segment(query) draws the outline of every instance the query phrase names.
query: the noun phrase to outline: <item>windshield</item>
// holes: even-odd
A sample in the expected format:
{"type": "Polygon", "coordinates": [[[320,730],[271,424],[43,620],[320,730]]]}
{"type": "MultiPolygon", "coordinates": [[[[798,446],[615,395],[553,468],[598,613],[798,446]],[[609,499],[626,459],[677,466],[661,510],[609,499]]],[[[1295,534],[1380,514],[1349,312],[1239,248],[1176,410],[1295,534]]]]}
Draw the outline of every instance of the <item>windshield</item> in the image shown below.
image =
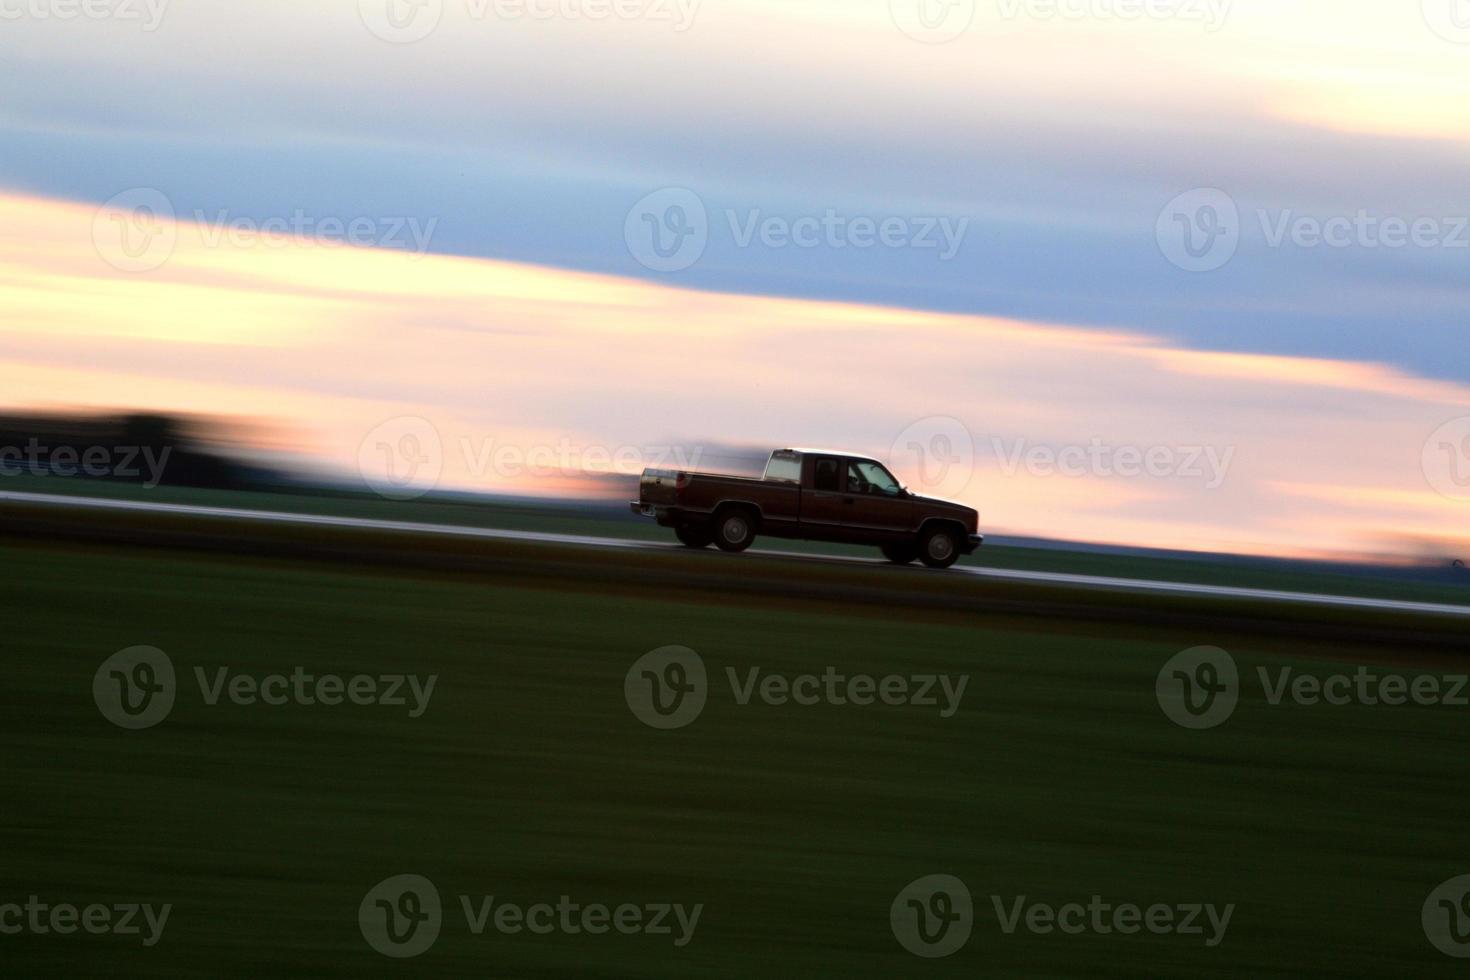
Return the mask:
{"type": "Polygon", "coordinates": [[[881,464],[870,461],[854,460],[849,462],[848,475],[848,493],[864,493],[891,496],[899,496],[901,492],[901,486],[881,464]]]}

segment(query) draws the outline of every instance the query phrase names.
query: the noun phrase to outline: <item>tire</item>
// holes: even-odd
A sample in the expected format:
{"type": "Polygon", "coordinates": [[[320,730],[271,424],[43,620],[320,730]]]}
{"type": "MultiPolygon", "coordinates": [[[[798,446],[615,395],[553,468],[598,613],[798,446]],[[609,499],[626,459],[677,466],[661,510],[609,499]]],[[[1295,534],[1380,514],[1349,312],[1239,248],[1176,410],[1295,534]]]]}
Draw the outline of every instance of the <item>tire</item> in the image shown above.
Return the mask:
{"type": "Polygon", "coordinates": [[[919,559],[927,566],[933,568],[948,568],[958,560],[960,543],[955,532],[944,527],[938,527],[922,533],[920,538],[919,559]]]}
{"type": "Polygon", "coordinates": [[[747,549],[755,539],[754,517],[744,508],[730,508],[717,514],[714,523],[714,544],[723,551],[734,553],[741,552],[747,549]]]}
{"type": "Polygon", "coordinates": [[[684,546],[695,549],[705,548],[713,542],[713,535],[708,528],[686,526],[675,528],[675,535],[679,542],[684,546]]]}
{"type": "Polygon", "coordinates": [[[882,555],[891,563],[902,565],[911,563],[919,557],[918,547],[912,543],[905,542],[897,544],[886,544],[881,546],[882,555]]]}

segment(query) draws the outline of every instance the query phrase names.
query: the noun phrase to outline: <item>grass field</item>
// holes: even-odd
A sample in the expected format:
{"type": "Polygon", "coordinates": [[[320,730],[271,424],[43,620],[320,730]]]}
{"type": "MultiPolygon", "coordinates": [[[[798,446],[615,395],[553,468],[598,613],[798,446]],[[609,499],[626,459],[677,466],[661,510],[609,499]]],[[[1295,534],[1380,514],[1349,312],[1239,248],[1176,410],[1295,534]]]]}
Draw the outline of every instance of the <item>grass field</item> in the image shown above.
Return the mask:
{"type": "Polygon", "coordinates": [[[385,974],[415,970],[494,977],[1007,976],[1452,976],[1465,968],[1428,944],[1419,909],[1436,884],[1469,871],[1464,707],[1271,705],[1250,682],[1234,717],[1217,729],[1190,732],[1167,721],[1154,697],[1155,675],[1173,653],[1204,643],[1228,648],[1245,674],[1286,664],[1318,675],[1370,663],[1415,672],[1425,663],[1413,648],[1336,650],[1307,639],[1244,639],[1222,631],[1134,628],[793,602],[728,604],[518,587],[499,580],[245,559],[24,545],[0,547],[7,664],[1,901],[170,903],[174,908],[156,947],[125,936],[0,935],[5,972],[12,975],[385,974]],[[821,674],[830,664],[847,673],[968,675],[967,689],[953,718],[931,707],[737,704],[724,670],[821,674]],[[516,902],[703,904],[693,941],[677,949],[669,936],[470,933],[457,896],[516,902]],[[1200,936],[1003,933],[991,905],[1026,901],[1236,905],[1224,941],[1211,949],[1200,936]],[[298,665],[311,673],[438,675],[422,716],[397,706],[205,703],[193,671],[288,675],[298,665]],[[358,929],[358,904],[379,880],[406,872],[428,877],[445,900],[444,928],[429,952],[403,963],[373,952],[358,929]],[[975,896],[975,933],[947,959],[921,960],[904,951],[889,928],[889,904],[908,881],[935,872],[959,876],[975,896]],[[710,669],[709,704],[691,726],[663,732],[640,723],[624,700],[624,674],[643,653],[670,643],[695,649],[710,669]],[[92,697],[93,674],[112,652],[140,643],[164,649],[179,673],[177,703],[158,727],[127,732],[104,719],[92,697]]]}

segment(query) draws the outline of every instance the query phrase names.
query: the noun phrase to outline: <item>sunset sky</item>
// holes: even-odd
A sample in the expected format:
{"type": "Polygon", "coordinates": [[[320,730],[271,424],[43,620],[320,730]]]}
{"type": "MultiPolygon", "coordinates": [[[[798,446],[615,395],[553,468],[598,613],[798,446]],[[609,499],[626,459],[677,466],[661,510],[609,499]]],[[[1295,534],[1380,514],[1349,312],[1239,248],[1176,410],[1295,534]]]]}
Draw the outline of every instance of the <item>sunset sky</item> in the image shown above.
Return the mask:
{"type": "Polygon", "coordinates": [[[1470,3],[1159,0],[1134,19],[1130,0],[991,1],[930,8],[929,29],[905,0],[625,0],[630,17],[593,17],[572,0],[504,6],[461,0],[111,2],[113,16],[63,18],[64,2],[0,2],[0,408],[154,408],[267,419],[305,454],[349,474],[385,420],[422,417],[441,441],[442,487],[566,494],[578,481],[534,478],[473,459],[489,447],[704,447],[707,463],[736,446],[830,444],[891,458],[908,481],[976,504],[989,530],[1142,545],[1267,553],[1446,554],[1469,543],[1470,393],[1470,195],[1470,3]],[[1203,466],[1203,473],[1065,475],[1023,459],[1097,447],[1203,466]],[[941,486],[929,487],[902,450],[917,441],[955,453],[941,486]],[[648,229],[688,246],[672,257],[640,236],[648,229]]]}

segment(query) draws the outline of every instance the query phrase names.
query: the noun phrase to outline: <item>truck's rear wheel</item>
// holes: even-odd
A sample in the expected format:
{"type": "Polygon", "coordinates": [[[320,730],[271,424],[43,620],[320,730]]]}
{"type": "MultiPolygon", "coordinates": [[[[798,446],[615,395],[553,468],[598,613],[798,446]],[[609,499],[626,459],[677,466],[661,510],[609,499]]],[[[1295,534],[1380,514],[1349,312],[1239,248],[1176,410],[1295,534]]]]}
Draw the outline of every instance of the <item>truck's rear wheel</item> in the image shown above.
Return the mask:
{"type": "Polygon", "coordinates": [[[954,531],[941,527],[923,532],[920,539],[919,557],[926,566],[934,568],[946,568],[952,566],[959,558],[959,540],[954,531]]]}
{"type": "Polygon", "coordinates": [[[707,527],[694,527],[684,526],[675,529],[675,534],[680,543],[689,548],[701,549],[706,547],[713,542],[713,535],[707,527]]]}
{"type": "Polygon", "coordinates": [[[920,556],[917,546],[907,542],[898,544],[886,544],[881,546],[882,553],[887,560],[896,564],[910,564],[920,556]]]}
{"type": "Polygon", "coordinates": [[[746,550],[755,539],[755,531],[752,517],[745,509],[727,509],[716,516],[714,542],[721,550],[728,552],[740,552],[746,550]]]}

